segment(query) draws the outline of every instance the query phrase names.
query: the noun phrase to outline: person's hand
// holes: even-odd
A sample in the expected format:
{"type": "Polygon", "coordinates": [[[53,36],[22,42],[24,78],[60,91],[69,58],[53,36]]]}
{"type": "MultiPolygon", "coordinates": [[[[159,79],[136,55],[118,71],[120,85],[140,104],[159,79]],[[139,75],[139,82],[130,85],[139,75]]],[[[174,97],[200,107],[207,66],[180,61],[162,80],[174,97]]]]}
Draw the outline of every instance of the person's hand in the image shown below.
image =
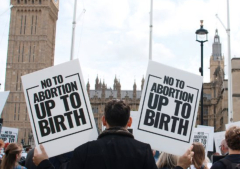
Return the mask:
{"type": "Polygon", "coordinates": [[[47,153],[46,153],[44,148],[43,145],[40,145],[40,148],[42,152],[40,155],[38,151],[35,147],[34,151],[33,162],[37,167],[43,160],[48,159],[48,157],[47,153]]]}
{"type": "Polygon", "coordinates": [[[177,166],[179,166],[183,168],[183,169],[187,169],[192,163],[192,158],[194,154],[193,150],[192,152],[193,145],[191,145],[189,149],[181,156],[178,158],[177,166]]]}

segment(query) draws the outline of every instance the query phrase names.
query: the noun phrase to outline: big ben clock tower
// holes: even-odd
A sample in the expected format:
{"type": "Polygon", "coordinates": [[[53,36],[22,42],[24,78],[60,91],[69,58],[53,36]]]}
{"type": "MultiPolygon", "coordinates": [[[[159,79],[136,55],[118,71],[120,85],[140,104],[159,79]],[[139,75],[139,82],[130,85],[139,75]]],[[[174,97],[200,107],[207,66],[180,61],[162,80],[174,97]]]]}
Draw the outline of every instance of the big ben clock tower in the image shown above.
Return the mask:
{"type": "Polygon", "coordinates": [[[10,91],[9,97],[2,113],[3,122],[3,126],[19,128],[18,141],[28,145],[32,138],[31,132],[31,128],[21,82],[21,76],[53,65],[54,63],[55,42],[56,28],[56,22],[58,18],[59,0],[10,0],[12,6],[11,11],[8,45],[7,60],[6,68],[5,91],[10,91]]]}
{"type": "Polygon", "coordinates": [[[59,9],[59,0],[52,0],[56,7],[59,9]]]}

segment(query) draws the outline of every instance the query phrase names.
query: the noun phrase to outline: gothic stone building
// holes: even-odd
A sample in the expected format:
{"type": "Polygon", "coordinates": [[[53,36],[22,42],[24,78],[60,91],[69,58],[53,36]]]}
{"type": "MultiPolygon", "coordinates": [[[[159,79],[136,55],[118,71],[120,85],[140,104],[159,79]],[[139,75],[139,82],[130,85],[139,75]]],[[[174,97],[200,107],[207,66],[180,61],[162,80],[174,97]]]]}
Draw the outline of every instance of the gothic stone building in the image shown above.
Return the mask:
{"type": "MultiPolygon", "coordinates": [[[[204,97],[203,100],[203,125],[214,126],[215,131],[225,131],[225,124],[228,123],[228,80],[224,79],[224,58],[222,54],[221,47],[220,38],[217,29],[214,37],[214,41],[212,45],[212,54],[210,58],[210,83],[204,83],[203,86],[204,97]]],[[[231,60],[232,64],[232,81],[233,113],[233,121],[240,121],[240,113],[239,115],[240,107],[240,68],[240,58],[234,58],[231,60]]],[[[201,110],[199,106],[197,122],[200,125],[200,112],[201,110]]]]}
{"type": "Polygon", "coordinates": [[[57,0],[11,0],[11,15],[9,31],[8,49],[7,58],[6,70],[5,91],[10,91],[10,93],[2,114],[3,121],[3,126],[19,128],[18,142],[23,142],[27,145],[32,139],[31,128],[21,82],[21,76],[32,72],[54,65],[55,38],[56,30],[56,22],[58,18],[58,7],[59,5],[57,0]]]}
{"type": "MultiPolygon", "coordinates": [[[[220,38],[216,29],[214,40],[212,47],[212,54],[210,58],[210,83],[203,83],[203,90],[204,96],[203,105],[204,125],[210,126],[214,126],[215,131],[221,131],[225,130],[225,124],[228,123],[228,81],[224,77],[224,58],[222,54],[221,47],[220,38]]],[[[115,78],[114,81],[113,89],[110,88],[108,89],[105,83],[100,81],[97,76],[95,84],[95,90],[90,90],[90,85],[88,81],[87,85],[87,89],[91,104],[95,120],[100,132],[102,127],[101,118],[103,114],[106,102],[112,99],[122,99],[131,105],[131,110],[136,111],[138,110],[144,79],[142,79],[141,91],[136,89],[136,84],[134,83],[132,91],[125,90],[121,90],[121,86],[120,81],[115,78]]],[[[239,108],[240,102],[240,58],[233,58],[232,61],[233,96],[233,121],[240,121],[240,106],[239,108]]],[[[197,120],[197,124],[200,124],[200,115],[201,109],[199,105],[197,120]]]]}
{"type": "MultiPolygon", "coordinates": [[[[87,86],[87,90],[89,97],[92,109],[97,127],[100,133],[102,131],[102,127],[101,118],[103,116],[105,105],[109,100],[116,99],[121,99],[123,100],[130,105],[132,111],[137,111],[138,109],[141,95],[141,91],[137,90],[137,86],[135,82],[134,82],[133,86],[133,90],[121,90],[121,85],[120,80],[119,80],[115,77],[114,81],[113,88],[108,88],[104,81],[103,80],[103,84],[97,75],[97,77],[95,81],[95,90],[90,90],[90,85],[88,81],[87,86]]],[[[144,82],[144,78],[142,78],[141,85],[141,90],[142,90],[144,82]]]]}
{"type": "MultiPolygon", "coordinates": [[[[19,128],[18,142],[23,142],[27,145],[32,138],[31,129],[21,82],[21,76],[33,72],[53,65],[54,61],[55,40],[56,28],[56,22],[58,18],[58,10],[59,4],[58,0],[11,0],[12,7],[11,10],[11,16],[9,32],[8,49],[6,71],[5,91],[11,91],[2,113],[2,117],[4,120],[4,126],[19,128]]],[[[221,52],[221,47],[220,38],[217,32],[215,34],[213,46],[213,52],[210,61],[210,83],[204,83],[204,124],[207,125],[214,126],[216,131],[224,130],[224,124],[227,123],[227,81],[224,77],[224,59],[221,52]]],[[[112,99],[123,99],[131,106],[131,110],[138,110],[142,90],[137,90],[136,82],[133,85],[133,90],[121,90],[120,80],[114,79],[114,83],[113,88],[108,88],[106,84],[101,82],[97,77],[95,86],[95,90],[90,90],[90,85],[88,81],[87,85],[87,89],[91,104],[95,120],[100,132],[102,127],[101,120],[106,102],[112,99]]],[[[240,121],[239,107],[240,103],[240,58],[232,58],[233,97],[233,121],[240,121]]],[[[143,88],[144,79],[142,79],[141,89],[143,88]]],[[[198,114],[198,124],[200,119],[198,114]]]]}

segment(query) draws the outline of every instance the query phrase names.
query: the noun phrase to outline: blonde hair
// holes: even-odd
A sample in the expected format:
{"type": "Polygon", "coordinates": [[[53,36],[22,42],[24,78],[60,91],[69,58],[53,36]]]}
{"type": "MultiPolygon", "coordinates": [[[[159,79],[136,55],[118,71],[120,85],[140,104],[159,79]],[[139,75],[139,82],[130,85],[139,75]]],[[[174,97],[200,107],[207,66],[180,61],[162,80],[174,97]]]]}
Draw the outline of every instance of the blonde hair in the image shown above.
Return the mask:
{"type": "Polygon", "coordinates": [[[177,161],[178,157],[174,155],[163,152],[162,152],[156,164],[158,168],[160,168],[167,167],[171,169],[175,167],[176,167],[177,163],[177,161]]]}

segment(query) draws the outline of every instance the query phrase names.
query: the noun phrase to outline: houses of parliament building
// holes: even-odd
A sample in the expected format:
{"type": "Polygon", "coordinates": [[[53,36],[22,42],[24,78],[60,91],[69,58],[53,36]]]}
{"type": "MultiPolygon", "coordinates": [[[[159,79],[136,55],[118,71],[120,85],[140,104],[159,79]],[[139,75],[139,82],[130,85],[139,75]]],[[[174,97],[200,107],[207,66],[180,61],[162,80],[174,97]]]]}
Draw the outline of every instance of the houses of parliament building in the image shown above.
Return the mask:
{"type": "MultiPolygon", "coordinates": [[[[56,24],[58,18],[59,4],[59,0],[11,0],[11,17],[9,31],[8,47],[6,69],[5,91],[10,91],[10,93],[2,113],[3,122],[3,126],[17,128],[19,129],[18,142],[25,144],[32,144],[33,137],[22,86],[21,76],[48,67],[53,66],[54,60],[55,46],[56,24]]],[[[220,38],[216,29],[215,37],[213,37],[212,52],[210,59],[210,82],[203,85],[204,98],[203,102],[204,106],[204,125],[214,126],[215,131],[220,131],[225,130],[225,125],[228,121],[228,92],[227,79],[224,78],[224,58],[222,54],[220,38]]],[[[123,99],[128,103],[133,111],[137,111],[138,109],[144,82],[144,77],[141,81],[140,91],[136,86],[136,82],[133,81],[133,86],[132,90],[122,90],[120,80],[113,76],[113,86],[110,87],[97,76],[94,84],[87,83],[86,88],[88,93],[94,116],[99,132],[102,130],[101,118],[104,112],[105,104],[112,99],[123,99]]],[[[233,121],[240,121],[240,58],[232,58],[232,85],[233,91],[232,95],[233,99],[233,121]]],[[[200,124],[200,106],[196,123],[200,124]]]]}
{"type": "MultiPolygon", "coordinates": [[[[225,74],[224,71],[224,58],[222,54],[221,44],[219,35],[216,29],[215,35],[213,39],[212,49],[212,53],[210,57],[210,83],[203,83],[203,125],[212,126],[214,127],[215,131],[225,131],[225,124],[228,123],[228,83],[227,79],[224,79],[225,74]]],[[[134,82],[132,91],[125,90],[121,90],[121,86],[120,81],[115,78],[113,88],[107,89],[105,83],[102,84],[97,76],[95,83],[95,89],[90,91],[90,85],[88,81],[87,85],[87,89],[95,119],[97,126],[101,132],[101,117],[103,113],[106,102],[112,99],[122,99],[126,101],[130,106],[132,111],[137,111],[139,104],[142,90],[144,82],[144,78],[142,79],[141,84],[141,90],[137,90],[136,82],[134,82]]],[[[232,82],[233,112],[233,121],[240,121],[240,58],[232,58],[232,82]]],[[[197,124],[201,124],[200,120],[201,110],[200,103],[199,106],[197,120],[197,124]]]]}

